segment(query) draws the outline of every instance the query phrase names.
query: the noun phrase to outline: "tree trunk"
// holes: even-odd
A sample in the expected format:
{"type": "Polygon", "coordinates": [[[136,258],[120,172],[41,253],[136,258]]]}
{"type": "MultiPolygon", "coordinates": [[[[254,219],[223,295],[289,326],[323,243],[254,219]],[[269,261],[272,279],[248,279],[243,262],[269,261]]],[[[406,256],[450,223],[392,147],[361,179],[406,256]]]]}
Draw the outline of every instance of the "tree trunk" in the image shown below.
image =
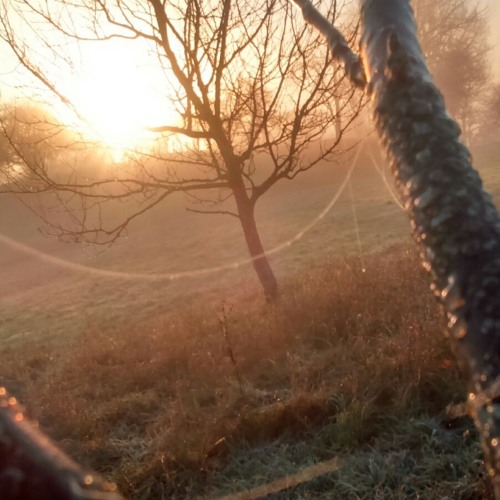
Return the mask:
{"type": "Polygon", "coordinates": [[[227,169],[229,184],[234,196],[237,208],[237,212],[243,231],[248,250],[253,261],[253,266],[257,274],[264,291],[267,300],[271,302],[277,298],[278,292],[278,284],[262,245],[256,223],[254,211],[255,201],[248,196],[247,190],[243,180],[241,159],[235,155],[231,144],[226,137],[223,127],[220,123],[215,122],[212,126],[212,133],[219,147],[227,169]]]}
{"type": "Polygon", "coordinates": [[[426,267],[432,274],[434,291],[447,314],[449,335],[462,366],[468,374],[470,382],[469,408],[482,437],[486,465],[494,485],[496,497],[500,499],[500,218],[489,194],[484,191],[480,177],[471,164],[471,156],[459,138],[460,129],[446,112],[442,96],[432,82],[417,40],[415,24],[409,0],[362,0],[362,48],[374,109],[374,117],[379,133],[391,159],[399,190],[410,214],[415,237],[423,249],[426,267]]]}
{"type": "Polygon", "coordinates": [[[264,250],[260,237],[255,219],[254,202],[248,198],[245,191],[242,182],[241,185],[233,187],[239,218],[249,252],[253,260],[253,265],[264,291],[267,300],[271,302],[277,298],[278,294],[278,284],[275,276],[264,250]]]}
{"type": "Polygon", "coordinates": [[[264,250],[256,224],[253,204],[248,201],[248,206],[241,209],[239,206],[239,216],[245,239],[249,252],[253,260],[253,265],[262,286],[267,300],[274,301],[278,295],[278,286],[276,278],[264,250]]]}

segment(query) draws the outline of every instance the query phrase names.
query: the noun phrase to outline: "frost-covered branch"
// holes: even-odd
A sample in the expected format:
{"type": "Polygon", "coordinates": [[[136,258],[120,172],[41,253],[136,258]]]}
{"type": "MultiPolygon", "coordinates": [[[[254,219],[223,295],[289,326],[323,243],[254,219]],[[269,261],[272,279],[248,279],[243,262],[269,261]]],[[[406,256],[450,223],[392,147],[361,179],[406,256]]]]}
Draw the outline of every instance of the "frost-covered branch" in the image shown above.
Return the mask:
{"type": "Polygon", "coordinates": [[[98,475],[82,469],[61,451],[44,435],[27,420],[16,400],[8,394],[4,388],[0,386],[0,497],[4,499],[43,500],[84,500],[88,499],[121,500],[122,498],[116,491],[115,485],[105,482],[98,475]]]}
{"type": "Polygon", "coordinates": [[[448,318],[448,332],[458,357],[470,380],[469,408],[481,434],[487,467],[495,486],[496,496],[500,497],[500,218],[489,194],[485,192],[479,175],[472,165],[470,153],[460,140],[460,128],[447,114],[442,96],[433,83],[424,61],[417,38],[414,17],[408,0],[362,0],[362,45],[364,62],[372,96],[376,126],[391,159],[398,187],[409,213],[415,238],[422,245],[424,265],[432,275],[434,293],[440,301],[448,318]]]}
{"type": "MultiPolygon", "coordinates": [[[[470,153],[459,138],[462,130],[447,114],[442,95],[433,82],[427,67],[419,44],[414,17],[409,0],[361,0],[362,39],[362,57],[368,92],[372,98],[375,124],[390,159],[400,195],[409,213],[414,236],[422,248],[424,266],[432,276],[432,290],[442,305],[448,319],[448,333],[463,370],[467,373],[470,383],[468,399],[470,412],[481,434],[487,469],[494,485],[496,498],[500,497],[500,218],[489,194],[485,192],[479,175],[472,165],[470,153]]],[[[336,36],[336,30],[311,21],[309,1],[302,0],[304,17],[324,33],[330,31],[336,36]]]]}
{"type": "Polygon", "coordinates": [[[292,0],[301,10],[305,21],[317,29],[326,39],[333,56],[343,64],[345,69],[346,74],[354,85],[363,89],[366,83],[366,79],[358,56],[350,49],[346,40],[340,31],[327,20],[309,0],[292,0]]]}

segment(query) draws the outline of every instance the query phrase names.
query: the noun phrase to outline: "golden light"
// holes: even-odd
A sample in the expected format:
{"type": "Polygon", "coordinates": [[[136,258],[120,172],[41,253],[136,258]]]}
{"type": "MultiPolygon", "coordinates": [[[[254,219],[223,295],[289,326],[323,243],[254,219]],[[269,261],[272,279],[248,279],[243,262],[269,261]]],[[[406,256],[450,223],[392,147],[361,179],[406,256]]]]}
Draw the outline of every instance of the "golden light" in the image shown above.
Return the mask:
{"type": "Polygon", "coordinates": [[[136,42],[114,41],[96,43],[86,47],[82,57],[82,64],[73,80],[68,87],[67,94],[74,106],[85,120],[85,133],[106,144],[112,152],[113,158],[118,162],[122,157],[125,150],[140,146],[152,136],[147,127],[169,124],[176,125],[179,119],[172,102],[168,97],[168,89],[163,88],[159,92],[158,85],[165,82],[164,74],[160,72],[141,45],[136,42]]]}

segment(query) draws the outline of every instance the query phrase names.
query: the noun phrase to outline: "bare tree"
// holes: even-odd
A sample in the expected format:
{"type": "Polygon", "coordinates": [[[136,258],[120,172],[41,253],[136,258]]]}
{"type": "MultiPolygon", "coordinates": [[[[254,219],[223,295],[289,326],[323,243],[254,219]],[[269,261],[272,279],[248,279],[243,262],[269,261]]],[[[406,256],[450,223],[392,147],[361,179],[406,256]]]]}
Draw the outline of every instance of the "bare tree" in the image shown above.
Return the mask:
{"type": "MultiPolygon", "coordinates": [[[[414,236],[422,250],[422,260],[432,279],[432,290],[440,302],[448,320],[448,334],[462,367],[469,379],[469,410],[481,435],[486,465],[494,486],[496,498],[500,495],[500,218],[489,194],[484,191],[480,177],[472,166],[470,154],[459,138],[461,130],[446,112],[443,97],[433,82],[419,44],[415,21],[409,0],[361,0],[362,40],[362,60],[366,77],[366,89],[371,96],[376,127],[389,156],[402,200],[409,213],[414,236]]],[[[303,10],[304,18],[328,36],[328,40],[339,40],[340,34],[334,27],[328,30],[325,21],[308,0],[295,0],[303,10]]],[[[354,55],[345,50],[340,56],[351,74],[357,74],[358,64],[354,55]]]]}
{"type": "Polygon", "coordinates": [[[484,101],[483,107],[484,119],[481,129],[480,134],[482,142],[486,143],[489,142],[500,142],[500,82],[491,87],[484,101]]]}
{"type": "Polygon", "coordinates": [[[491,77],[488,61],[490,48],[488,41],[488,24],[487,11],[484,1],[444,0],[437,2],[429,0],[413,0],[417,24],[417,33],[432,76],[444,96],[448,110],[461,126],[464,140],[469,143],[474,140],[484,119],[484,114],[481,104],[491,84],[491,77]]]}
{"type": "Polygon", "coordinates": [[[40,105],[23,103],[19,105],[5,105],[0,115],[0,192],[12,190],[22,192],[45,190],[50,187],[45,180],[49,176],[55,182],[58,176],[56,172],[59,163],[66,155],[69,145],[75,145],[75,138],[52,114],[49,110],[40,105]],[[36,169],[31,167],[36,165],[36,169]]]}
{"type": "MultiPolygon", "coordinates": [[[[82,209],[74,212],[79,221],[72,226],[55,226],[56,233],[62,238],[109,242],[121,236],[130,222],[174,193],[181,192],[200,203],[202,212],[233,215],[239,219],[254,267],[267,297],[271,299],[277,296],[277,282],[264,250],[255,219],[255,204],[275,183],[283,179],[292,179],[324,160],[332,159],[343,134],[361,107],[361,98],[352,87],[344,85],[343,76],[318,37],[303,26],[291,4],[270,0],[261,0],[257,3],[181,1],[176,2],[119,0],[32,2],[28,0],[9,0],[0,7],[1,26],[0,34],[25,68],[63,101],[72,104],[59,88],[54,73],[44,69],[32,42],[37,39],[49,46],[50,30],[38,30],[30,45],[17,34],[13,19],[32,27],[42,25],[76,43],[101,42],[115,38],[138,39],[147,44],[156,57],[165,77],[165,84],[173,89],[176,108],[182,118],[182,124],[159,126],[150,129],[163,136],[153,151],[133,153],[126,169],[115,177],[84,182],[76,169],[71,170],[71,182],[54,181],[36,162],[30,161],[29,169],[39,174],[48,186],[70,196],[74,208],[76,194],[81,198],[82,209]],[[102,203],[129,197],[141,198],[141,206],[118,224],[111,227],[100,224],[102,203]],[[173,135],[188,138],[178,152],[168,151],[169,138],[173,135]],[[331,102],[336,102],[337,118],[331,118],[331,102]],[[216,205],[232,198],[232,207],[216,205]],[[93,218],[88,214],[92,208],[99,214],[93,218]],[[80,16],[77,23],[71,18],[74,14],[80,16]]],[[[62,66],[69,56],[52,43],[50,57],[62,66]]],[[[332,20],[339,14],[335,1],[328,14],[332,20]]]]}

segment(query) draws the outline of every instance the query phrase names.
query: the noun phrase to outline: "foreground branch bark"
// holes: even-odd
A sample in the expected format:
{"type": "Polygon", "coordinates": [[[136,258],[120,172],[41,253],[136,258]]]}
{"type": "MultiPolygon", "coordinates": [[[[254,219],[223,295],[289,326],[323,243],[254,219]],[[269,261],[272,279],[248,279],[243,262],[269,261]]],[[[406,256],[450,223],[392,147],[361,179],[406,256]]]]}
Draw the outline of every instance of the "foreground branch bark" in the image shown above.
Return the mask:
{"type": "Polygon", "coordinates": [[[500,220],[490,195],[484,191],[479,174],[472,166],[469,151],[459,140],[460,128],[447,114],[441,94],[432,82],[417,40],[414,17],[408,0],[363,0],[361,13],[363,28],[362,43],[363,59],[372,97],[376,127],[390,158],[401,196],[409,213],[414,236],[423,249],[422,258],[432,277],[432,288],[448,318],[448,333],[458,358],[470,381],[469,409],[480,432],[488,471],[493,481],[496,497],[500,498],[500,339],[500,220]]]}
{"type": "Polygon", "coordinates": [[[9,396],[5,389],[0,386],[0,498],[8,500],[83,500],[87,499],[114,500],[123,500],[117,492],[115,485],[106,482],[94,473],[82,469],[52,444],[48,438],[26,421],[22,410],[14,398],[9,396]]]}
{"type": "MultiPolygon", "coordinates": [[[[422,248],[422,260],[432,279],[432,289],[448,318],[448,334],[461,365],[469,380],[469,410],[481,435],[487,469],[493,483],[496,499],[500,497],[500,218],[489,194],[484,191],[480,177],[472,165],[470,153],[460,140],[461,129],[447,114],[442,95],[433,83],[417,39],[415,21],[409,0],[361,0],[362,40],[362,57],[367,83],[365,90],[371,95],[377,131],[390,159],[401,197],[409,214],[414,236],[422,248]]],[[[314,15],[306,18],[329,38],[323,23],[318,27],[314,22],[314,15]]]]}

